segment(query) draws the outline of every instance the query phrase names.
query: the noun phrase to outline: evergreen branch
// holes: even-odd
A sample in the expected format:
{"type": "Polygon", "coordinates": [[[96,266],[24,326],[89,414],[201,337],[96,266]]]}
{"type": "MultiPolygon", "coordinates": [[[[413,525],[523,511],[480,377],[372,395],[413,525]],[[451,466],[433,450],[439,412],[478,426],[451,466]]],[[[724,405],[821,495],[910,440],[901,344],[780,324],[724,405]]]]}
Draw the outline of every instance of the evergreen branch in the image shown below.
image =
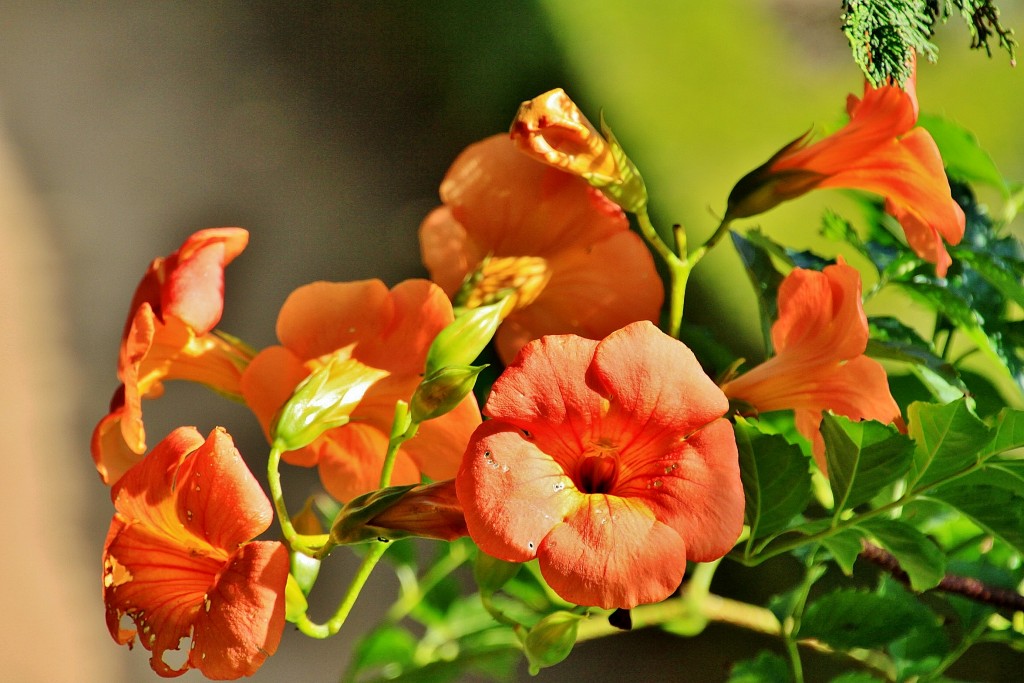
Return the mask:
{"type": "Polygon", "coordinates": [[[854,60],[860,67],[871,84],[876,87],[891,82],[902,86],[910,75],[910,59],[916,51],[933,62],[937,56],[937,47],[930,41],[938,25],[945,22],[956,10],[967,24],[972,38],[971,49],[983,48],[991,56],[990,40],[997,39],[999,47],[1007,51],[1014,65],[1016,43],[1011,30],[1000,23],[999,10],[993,0],[844,0],[842,4],[842,29],[850,44],[854,60]]]}

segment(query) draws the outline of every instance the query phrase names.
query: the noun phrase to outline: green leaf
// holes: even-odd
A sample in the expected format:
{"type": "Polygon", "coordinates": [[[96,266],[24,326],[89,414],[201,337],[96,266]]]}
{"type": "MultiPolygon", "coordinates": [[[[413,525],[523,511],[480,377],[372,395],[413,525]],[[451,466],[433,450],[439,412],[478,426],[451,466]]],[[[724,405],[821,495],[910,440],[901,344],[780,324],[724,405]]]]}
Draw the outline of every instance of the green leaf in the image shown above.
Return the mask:
{"type": "Polygon", "coordinates": [[[919,616],[915,619],[915,627],[908,630],[904,637],[894,640],[888,647],[888,651],[894,662],[897,672],[897,680],[906,680],[911,676],[932,673],[950,650],[950,642],[942,627],[943,620],[920,600],[906,589],[903,584],[889,576],[881,576],[877,592],[888,599],[900,602],[919,616]]]}
{"type": "Polygon", "coordinates": [[[914,527],[901,521],[877,518],[863,522],[857,525],[868,532],[877,542],[894,556],[908,576],[913,590],[921,592],[937,586],[945,574],[945,556],[934,542],[914,527]]]}
{"type": "Polygon", "coordinates": [[[985,458],[995,454],[999,454],[1014,449],[1024,447],[1024,411],[1017,410],[1006,407],[998,414],[992,427],[993,437],[981,452],[980,457],[985,458]]]}
{"type": "Polygon", "coordinates": [[[998,477],[992,477],[992,473],[978,473],[979,477],[972,475],[952,484],[940,487],[929,493],[930,497],[942,501],[958,510],[987,532],[999,538],[1012,547],[1019,553],[1024,553],[1024,496],[1012,489],[990,483],[973,483],[979,481],[999,481],[998,477]]]}
{"type": "Polygon", "coordinates": [[[920,114],[917,122],[931,134],[939,149],[948,175],[961,182],[986,184],[1000,191],[1004,197],[1009,196],[1009,187],[990,156],[980,145],[973,133],[958,124],[938,115],[920,114]]]}
{"type": "Polygon", "coordinates": [[[952,401],[968,392],[955,366],[937,355],[931,343],[921,338],[916,331],[892,317],[869,317],[869,326],[871,334],[865,353],[872,358],[900,361],[909,364],[917,376],[934,395],[941,400],[952,401]]]}
{"type": "Polygon", "coordinates": [[[848,576],[852,575],[854,563],[862,550],[862,533],[855,529],[847,529],[821,539],[821,544],[832,554],[833,558],[844,574],[848,576]]]}
{"type": "Polygon", "coordinates": [[[834,495],[836,515],[846,509],[850,509],[870,499],[884,487],[902,477],[910,468],[914,447],[912,442],[893,428],[874,421],[853,421],[845,417],[827,413],[822,417],[821,433],[825,444],[830,486],[834,495]]]}
{"type": "Polygon", "coordinates": [[[807,458],[798,447],[789,443],[781,436],[760,433],[755,422],[737,418],[735,428],[740,464],[741,477],[746,498],[745,521],[750,528],[751,538],[756,539],[778,531],[786,527],[790,520],[805,509],[811,498],[811,481],[807,458]]]}
{"type": "Polygon", "coordinates": [[[806,609],[798,634],[800,638],[816,638],[836,649],[863,648],[875,648],[883,646],[905,635],[911,628],[922,623],[922,615],[902,602],[872,593],[850,589],[833,591],[817,600],[806,609]]]}
{"type": "Polygon", "coordinates": [[[354,649],[345,678],[351,681],[384,679],[392,677],[413,665],[415,652],[418,642],[416,637],[406,629],[393,625],[382,625],[361,638],[354,649]]]}
{"type": "Polygon", "coordinates": [[[908,432],[916,444],[911,471],[911,484],[916,487],[937,481],[949,475],[954,474],[977,462],[979,454],[990,439],[989,430],[970,410],[965,398],[945,405],[915,402],[908,407],[908,432]]]}
{"type": "Polygon", "coordinates": [[[1003,298],[1012,301],[1020,306],[1024,306],[1024,287],[1021,283],[1020,275],[1011,264],[990,253],[968,249],[957,249],[954,253],[955,257],[961,261],[970,265],[978,274],[1001,294],[1003,298]]]}
{"type": "Polygon", "coordinates": [[[752,659],[738,662],[733,666],[727,683],[783,683],[792,679],[787,661],[778,655],[767,651],[761,651],[752,659]]]}
{"type": "Polygon", "coordinates": [[[760,315],[761,328],[767,354],[772,351],[770,331],[771,326],[777,317],[777,293],[783,277],[772,261],[770,254],[765,249],[735,232],[730,233],[736,249],[745,267],[754,288],[760,315]]]}

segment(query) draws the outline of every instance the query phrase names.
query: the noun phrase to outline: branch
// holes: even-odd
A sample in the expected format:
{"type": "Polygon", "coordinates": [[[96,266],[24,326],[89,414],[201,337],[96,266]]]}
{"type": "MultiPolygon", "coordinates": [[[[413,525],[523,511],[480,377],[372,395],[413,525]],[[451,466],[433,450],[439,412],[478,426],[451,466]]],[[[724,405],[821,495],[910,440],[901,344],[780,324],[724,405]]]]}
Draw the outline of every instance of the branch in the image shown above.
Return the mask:
{"type": "MultiPolygon", "coordinates": [[[[960,595],[974,601],[992,605],[998,608],[1024,612],[1024,595],[1008,589],[988,585],[974,578],[947,574],[933,590],[960,595]]],[[[892,554],[879,547],[862,540],[863,549],[859,556],[883,569],[895,578],[906,585],[910,584],[909,577],[892,554]]]]}

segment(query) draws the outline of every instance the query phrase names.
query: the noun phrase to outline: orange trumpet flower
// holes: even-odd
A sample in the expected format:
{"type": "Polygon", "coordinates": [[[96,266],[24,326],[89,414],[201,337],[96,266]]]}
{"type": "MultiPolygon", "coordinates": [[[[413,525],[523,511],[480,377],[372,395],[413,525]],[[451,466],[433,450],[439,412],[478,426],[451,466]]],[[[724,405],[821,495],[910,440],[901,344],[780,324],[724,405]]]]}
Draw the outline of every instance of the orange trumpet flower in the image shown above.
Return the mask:
{"type": "Polygon", "coordinates": [[[502,361],[509,364],[523,344],[547,334],[574,334],[598,340],[623,325],[639,320],[657,320],[664,292],[652,258],[641,238],[630,231],[624,212],[581,177],[553,168],[521,153],[507,136],[498,135],[469,146],[454,162],[441,185],[442,206],[426,216],[419,233],[423,261],[435,282],[459,305],[469,307],[491,303],[512,293],[515,309],[505,318],[495,338],[502,361]]]}
{"type": "Polygon", "coordinates": [[[727,397],[748,403],[759,411],[794,410],[797,430],[811,442],[815,458],[822,472],[826,472],[823,441],[819,431],[823,411],[828,410],[855,420],[869,419],[889,423],[900,417],[900,411],[889,390],[886,373],[878,362],[864,355],[868,339],[868,326],[861,299],[860,274],[840,257],[836,265],[828,266],[821,272],[796,268],[783,280],[778,293],[779,317],[772,327],[771,337],[777,355],[721,386],[727,397]]]}
{"type": "Polygon", "coordinates": [[[284,591],[289,570],[288,550],[279,542],[251,541],[267,529],[273,518],[272,506],[224,430],[215,429],[205,441],[193,427],[178,428],[117,482],[111,492],[116,509],[103,550],[103,592],[108,630],[118,643],[132,645],[137,635],[151,656],[152,669],[165,678],[179,675],[189,668],[199,669],[209,679],[232,679],[253,674],[278,647],[285,621],[284,591]],[[192,638],[187,661],[176,670],[162,659],[167,650],[177,650],[183,638],[192,638]],[[121,628],[122,617],[130,617],[138,630],[121,628]]]}
{"type": "Polygon", "coordinates": [[[815,143],[809,143],[806,135],[787,145],[764,164],[740,180],[729,195],[726,220],[755,215],[816,188],[841,188],[863,190],[885,197],[885,210],[896,218],[902,226],[909,246],[921,258],[935,265],[937,275],[944,277],[952,261],[943,243],[958,244],[965,231],[965,216],[953,198],[937,146],[929,133],[917,126],[916,64],[903,90],[891,83],[875,89],[866,83],[863,97],[848,96],[847,107],[851,121],[843,128],[815,143]]]}
{"type": "MultiPolygon", "coordinates": [[[[343,502],[377,488],[397,401],[409,401],[423,374],[427,352],[436,334],[453,320],[452,306],[442,290],[427,280],[408,280],[389,290],[379,279],[344,283],[317,282],[296,289],[283,304],[276,326],[281,345],[262,350],[252,361],[242,377],[242,393],[269,437],[275,416],[304,379],[329,360],[346,363],[347,374],[368,386],[349,414],[347,423],[327,430],[308,445],[282,454],[288,464],[318,468],[321,481],[330,494],[343,502]]],[[[391,484],[419,484],[422,473],[436,480],[454,477],[466,441],[481,419],[475,399],[471,393],[446,415],[422,423],[416,435],[399,449],[391,484]]]]}
{"type": "Polygon", "coordinates": [[[224,394],[239,395],[241,371],[251,358],[251,352],[238,341],[219,334],[213,329],[222,316],[224,299],[224,268],[247,246],[248,232],[240,228],[216,228],[196,232],[173,254],[155,259],[150,265],[134,295],[122,339],[118,363],[118,377],[122,383],[115,393],[108,414],[100,420],[93,432],[91,450],[98,472],[105,483],[112,486],[146,451],[145,429],[142,417],[142,399],[160,397],[164,380],[187,380],[207,385],[224,394]]]}
{"type": "Polygon", "coordinates": [[[732,427],[723,417],[729,404],[686,346],[644,321],[629,325],[596,342],[572,335],[547,336],[527,344],[494,385],[484,411],[490,418],[474,432],[455,482],[470,536],[485,553],[506,561],[524,562],[537,557],[544,579],[564,600],[607,608],[627,608],[664,599],[679,586],[687,560],[711,561],[731,550],[743,524],[744,500],[732,427]]]}

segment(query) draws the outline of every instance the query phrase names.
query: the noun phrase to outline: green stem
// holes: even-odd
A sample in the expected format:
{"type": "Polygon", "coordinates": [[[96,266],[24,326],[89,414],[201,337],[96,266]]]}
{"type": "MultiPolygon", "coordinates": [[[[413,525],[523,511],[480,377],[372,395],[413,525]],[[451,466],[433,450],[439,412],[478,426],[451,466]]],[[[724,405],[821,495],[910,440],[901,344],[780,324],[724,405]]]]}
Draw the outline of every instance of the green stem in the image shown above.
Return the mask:
{"type": "MultiPolygon", "coordinates": [[[[730,553],[729,557],[749,567],[754,567],[770,559],[810,543],[816,542],[859,524],[869,519],[886,514],[905,506],[922,496],[926,495],[928,491],[973,473],[985,465],[983,460],[960,471],[946,476],[909,491],[896,500],[881,506],[840,521],[827,528],[815,533],[801,536],[778,544],[768,550],[772,542],[781,536],[770,537],[751,552],[749,546],[745,548],[743,553],[730,553]]],[[[790,530],[782,533],[794,533],[790,530]]]]}
{"type": "Polygon", "coordinates": [[[389,547],[389,543],[377,542],[372,544],[357,571],[334,615],[327,621],[321,624],[311,621],[305,613],[294,623],[299,631],[308,636],[319,639],[323,639],[335,635],[344,624],[360,593],[376,565],[389,547]]]}
{"type": "Polygon", "coordinates": [[[380,482],[380,488],[389,487],[397,456],[397,452],[401,444],[415,435],[419,425],[412,422],[407,402],[399,400],[396,404],[394,417],[388,447],[382,467],[380,482]]]}
{"type": "Polygon", "coordinates": [[[283,495],[279,468],[284,447],[280,441],[274,441],[268,459],[268,469],[267,473],[270,492],[284,539],[293,549],[297,535],[287,510],[283,495]]]}
{"type": "MultiPolygon", "coordinates": [[[[678,339],[682,320],[686,286],[691,268],[686,261],[670,248],[658,233],[650,218],[646,204],[636,212],[639,229],[646,241],[659,255],[667,267],[669,274],[669,309],[666,333],[678,339]]],[[[681,253],[685,253],[686,245],[685,231],[676,230],[677,250],[681,253]]]]}
{"type": "Polygon", "coordinates": [[[731,224],[731,219],[724,218],[720,223],[716,229],[704,244],[688,255],[688,261],[693,265],[700,261],[710,250],[714,248],[717,244],[729,231],[731,224]]]}

